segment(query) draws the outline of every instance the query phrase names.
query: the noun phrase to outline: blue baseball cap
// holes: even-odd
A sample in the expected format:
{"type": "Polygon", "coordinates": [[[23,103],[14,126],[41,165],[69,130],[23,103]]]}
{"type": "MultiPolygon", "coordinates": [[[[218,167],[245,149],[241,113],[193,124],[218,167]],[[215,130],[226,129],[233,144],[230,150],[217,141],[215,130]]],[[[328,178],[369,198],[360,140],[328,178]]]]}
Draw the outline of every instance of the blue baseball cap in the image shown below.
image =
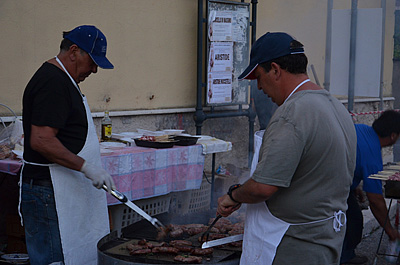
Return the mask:
{"type": "Polygon", "coordinates": [[[249,79],[256,79],[253,72],[258,65],[266,62],[286,55],[304,53],[304,48],[300,47],[292,48],[290,43],[295,39],[286,33],[280,32],[268,32],[258,39],[251,49],[250,58],[250,63],[243,73],[239,76],[238,80],[249,79]]]}
{"type": "Polygon", "coordinates": [[[106,58],[107,43],[105,35],[97,28],[95,26],[87,25],[83,25],[77,27],[64,36],[64,38],[68,39],[78,46],[80,48],[89,54],[92,59],[100,68],[107,69],[113,69],[114,67],[112,63],[106,58]]]}

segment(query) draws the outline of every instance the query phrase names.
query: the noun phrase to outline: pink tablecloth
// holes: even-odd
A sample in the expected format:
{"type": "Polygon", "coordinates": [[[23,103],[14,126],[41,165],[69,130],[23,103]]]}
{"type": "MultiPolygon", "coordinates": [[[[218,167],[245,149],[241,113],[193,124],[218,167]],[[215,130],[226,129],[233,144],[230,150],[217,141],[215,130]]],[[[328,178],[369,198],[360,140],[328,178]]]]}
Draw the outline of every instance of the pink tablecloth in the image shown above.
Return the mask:
{"type": "MultiPolygon", "coordinates": [[[[199,189],[201,185],[204,165],[204,158],[201,145],[194,145],[190,146],[174,146],[173,148],[159,149],[136,147],[127,147],[109,150],[101,156],[103,167],[112,175],[118,190],[126,195],[129,200],[135,200],[168,194],[169,192],[195,189],[199,189]]],[[[22,164],[19,160],[4,159],[0,161],[0,172],[16,175],[22,164]]],[[[107,193],[107,200],[109,205],[117,204],[120,202],[107,193]]]]}
{"type": "Polygon", "coordinates": [[[0,161],[0,172],[1,172],[13,175],[17,175],[18,172],[22,165],[22,161],[8,158],[1,160],[0,161]]]}
{"type": "MultiPolygon", "coordinates": [[[[137,147],[126,147],[122,149],[118,149],[106,154],[102,153],[102,163],[104,168],[112,175],[118,191],[122,192],[130,200],[134,200],[163,195],[167,194],[174,191],[180,191],[194,189],[199,189],[201,185],[204,165],[204,157],[201,144],[191,146],[176,146],[172,148],[160,149],[137,147]]],[[[116,204],[120,202],[107,193],[107,200],[109,205],[116,204]]]]}

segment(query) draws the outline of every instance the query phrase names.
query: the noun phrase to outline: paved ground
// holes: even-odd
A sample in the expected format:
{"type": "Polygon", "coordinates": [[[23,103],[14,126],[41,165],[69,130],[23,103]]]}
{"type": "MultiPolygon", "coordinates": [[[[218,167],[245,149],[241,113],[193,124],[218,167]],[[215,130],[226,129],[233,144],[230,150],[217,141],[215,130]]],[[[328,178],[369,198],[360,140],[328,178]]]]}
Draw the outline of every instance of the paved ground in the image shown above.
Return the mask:
{"type": "MultiPolygon", "coordinates": [[[[368,265],[381,265],[396,264],[390,262],[387,260],[388,256],[382,254],[387,253],[388,245],[388,238],[386,234],[383,235],[381,244],[378,253],[381,255],[377,255],[378,245],[379,244],[382,232],[382,229],[377,222],[370,211],[371,210],[363,210],[364,220],[364,226],[363,237],[362,241],[357,248],[356,251],[357,254],[367,256],[369,260],[368,265]]],[[[393,200],[391,209],[390,214],[392,224],[394,224],[396,206],[396,202],[397,201],[393,200]]],[[[389,200],[387,200],[387,204],[389,207],[389,200]]]]}

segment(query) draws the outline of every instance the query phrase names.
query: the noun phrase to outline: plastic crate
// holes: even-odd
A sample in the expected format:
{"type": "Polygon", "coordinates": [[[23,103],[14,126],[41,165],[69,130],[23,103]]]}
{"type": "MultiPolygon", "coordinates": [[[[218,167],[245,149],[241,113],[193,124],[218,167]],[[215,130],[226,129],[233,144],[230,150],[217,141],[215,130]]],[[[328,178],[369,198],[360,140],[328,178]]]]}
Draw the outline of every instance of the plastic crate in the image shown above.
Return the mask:
{"type": "MultiPolygon", "coordinates": [[[[139,221],[144,218],[138,214],[133,210],[124,204],[115,205],[109,206],[111,217],[111,223],[112,231],[117,231],[120,233],[122,228],[139,221]]],[[[133,201],[140,208],[151,216],[166,212],[169,210],[170,206],[171,194],[165,195],[144,199],[133,201]]]]}
{"type": "Polygon", "coordinates": [[[185,215],[183,214],[194,213],[208,210],[210,209],[211,195],[211,185],[206,178],[203,178],[200,189],[198,189],[172,193],[171,206],[170,213],[185,215]]]}

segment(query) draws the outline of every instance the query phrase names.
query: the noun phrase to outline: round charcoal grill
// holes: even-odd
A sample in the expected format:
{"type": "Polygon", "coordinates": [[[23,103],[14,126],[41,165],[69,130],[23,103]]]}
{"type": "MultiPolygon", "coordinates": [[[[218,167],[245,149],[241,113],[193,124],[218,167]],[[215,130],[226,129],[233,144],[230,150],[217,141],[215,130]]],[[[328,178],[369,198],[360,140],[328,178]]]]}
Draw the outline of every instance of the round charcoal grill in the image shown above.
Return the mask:
{"type": "MultiPolygon", "coordinates": [[[[117,231],[112,232],[101,239],[97,244],[98,254],[98,265],[136,265],[141,264],[145,265],[152,264],[185,264],[173,260],[175,254],[154,253],[146,255],[140,255],[130,256],[125,247],[126,244],[136,242],[141,239],[145,239],[150,242],[157,241],[157,231],[147,220],[143,220],[122,229],[122,237],[117,237],[117,231]]],[[[238,265],[240,260],[241,248],[214,248],[214,252],[212,255],[203,257],[202,265],[204,264],[238,265]]],[[[211,212],[197,213],[185,216],[184,220],[181,216],[174,218],[169,216],[168,213],[158,215],[157,218],[164,224],[189,224],[198,223],[207,224],[210,217],[215,215],[215,211],[211,212]]],[[[197,241],[200,235],[196,235],[188,238],[173,238],[177,239],[191,240],[196,247],[201,247],[201,243],[197,241]]],[[[172,238],[166,238],[164,242],[169,242],[172,238]]]]}

